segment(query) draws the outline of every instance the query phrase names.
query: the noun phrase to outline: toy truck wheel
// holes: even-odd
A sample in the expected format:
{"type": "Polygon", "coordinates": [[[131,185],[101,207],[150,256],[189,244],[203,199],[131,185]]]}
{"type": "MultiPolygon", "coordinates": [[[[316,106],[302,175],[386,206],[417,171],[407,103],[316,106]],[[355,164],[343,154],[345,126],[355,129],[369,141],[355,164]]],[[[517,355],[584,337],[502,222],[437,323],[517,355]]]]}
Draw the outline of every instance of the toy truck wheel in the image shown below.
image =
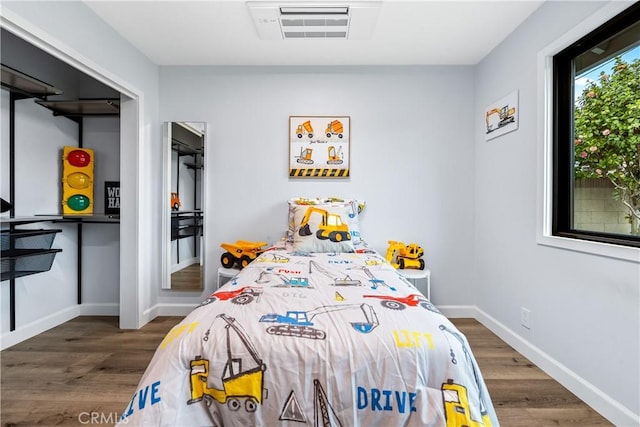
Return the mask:
{"type": "Polygon", "coordinates": [[[298,133],[297,136],[298,138],[302,138],[303,135],[300,133],[298,133]]]}
{"type": "Polygon", "coordinates": [[[178,203],[174,203],[173,206],[173,210],[177,211],[179,210],[179,206],[178,203]]]}
{"type": "Polygon", "coordinates": [[[222,254],[221,258],[221,262],[224,268],[230,268],[234,265],[235,261],[235,258],[228,252],[226,252],[222,254]]]}
{"type": "Polygon", "coordinates": [[[308,136],[309,138],[313,138],[313,134],[311,133],[309,133],[308,136]]]}
{"type": "Polygon", "coordinates": [[[403,269],[405,268],[405,264],[404,259],[399,259],[398,265],[399,263],[399,269],[403,269]]]}
{"type": "Polygon", "coordinates": [[[242,256],[240,260],[240,264],[242,268],[246,267],[251,261],[251,260],[248,256],[244,255],[246,256],[242,256]]]}
{"type": "Polygon", "coordinates": [[[420,270],[424,270],[425,266],[425,263],[423,259],[419,259],[419,268],[420,270]]]}
{"type": "Polygon", "coordinates": [[[343,134],[338,134],[338,136],[341,140],[343,138],[343,134]]]}

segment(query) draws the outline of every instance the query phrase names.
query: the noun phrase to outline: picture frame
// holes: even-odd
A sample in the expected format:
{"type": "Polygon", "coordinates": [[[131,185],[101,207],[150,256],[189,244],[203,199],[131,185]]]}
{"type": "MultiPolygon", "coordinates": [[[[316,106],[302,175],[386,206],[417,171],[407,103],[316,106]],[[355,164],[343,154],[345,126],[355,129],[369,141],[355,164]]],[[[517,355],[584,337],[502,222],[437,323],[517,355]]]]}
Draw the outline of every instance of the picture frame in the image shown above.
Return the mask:
{"type": "Polygon", "coordinates": [[[346,178],[350,176],[350,116],[289,116],[289,178],[346,178]]]}
{"type": "Polygon", "coordinates": [[[486,107],[484,119],[485,123],[485,140],[487,141],[498,137],[518,129],[519,121],[519,108],[518,104],[519,98],[518,90],[516,90],[486,107]]]}
{"type": "Polygon", "coordinates": [[[104,186],[104,210],[105,214],[112,215],[120,215],[120,181],[105,181],[104,186]]]}

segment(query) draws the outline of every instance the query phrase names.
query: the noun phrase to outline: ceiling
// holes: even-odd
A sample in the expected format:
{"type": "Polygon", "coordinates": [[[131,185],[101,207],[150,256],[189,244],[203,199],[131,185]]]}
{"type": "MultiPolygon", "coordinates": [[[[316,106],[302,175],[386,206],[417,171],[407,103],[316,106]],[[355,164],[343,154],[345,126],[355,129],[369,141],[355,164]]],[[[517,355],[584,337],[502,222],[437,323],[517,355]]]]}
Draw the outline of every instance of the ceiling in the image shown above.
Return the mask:
{"type": "MultiPolygon", "coordinates": [[[[426,0],[400,1],[390,0],[377,2],[380,6],[372,36],[366,40],[307,39],[261,40],[246,2],[237,0],[179,1],[150,1],[84,0],[92,10],[153,62],[159,65],[291,65],[476,65],[544,2],[542,1],[484,1],[480,0],[462,1],[453,0],[437,1],[426,0]]],[[[360,0],[334,1],[292,1],[256,0],[275,5],[348,5],[357,6],[360,0]]]]}

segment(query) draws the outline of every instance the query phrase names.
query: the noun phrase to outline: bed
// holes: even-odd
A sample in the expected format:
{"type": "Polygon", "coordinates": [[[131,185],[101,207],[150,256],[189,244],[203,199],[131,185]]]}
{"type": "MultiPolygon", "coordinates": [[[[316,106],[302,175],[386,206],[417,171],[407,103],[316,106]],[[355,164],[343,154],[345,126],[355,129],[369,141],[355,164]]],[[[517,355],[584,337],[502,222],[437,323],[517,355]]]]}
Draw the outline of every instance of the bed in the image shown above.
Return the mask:
{"type": "Polygon", "coordinates": [[[489,426],[498,424],[488,391],[466,338],[445,316],[379,254],[360,239],[355,206],[344,201],[326,206],[306,200],[302,203],[290,204],[288,237],[262,253],[227,283],[212,294],[170,331],[157,349],[120,421],[120,425],[215,426],[295,426],[307,424],[315,426],[489,426]],[[329,234],[337,230],[324,212],[340,211],[350,232],[345,239],[329,234]],[[299,243],[307,238],[320,241],[321,247],[305,246],[299,243]],[[320,223],[310,219],[320,216],[320,223]]]}

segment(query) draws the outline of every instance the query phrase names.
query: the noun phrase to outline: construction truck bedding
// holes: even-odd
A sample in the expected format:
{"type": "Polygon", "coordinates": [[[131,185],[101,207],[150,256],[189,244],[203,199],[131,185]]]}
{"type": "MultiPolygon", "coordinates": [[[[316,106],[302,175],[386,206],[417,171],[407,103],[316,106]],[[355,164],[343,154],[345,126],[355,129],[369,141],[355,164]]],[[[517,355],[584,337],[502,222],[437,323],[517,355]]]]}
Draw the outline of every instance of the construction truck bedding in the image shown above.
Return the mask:
{"type": "Polygon", "coordinates": [[[159,346],[121,418],[120,425],[139,426],[300,426],[496,426],[498,422],[486,387],[466,338],[420,292],[377,253],[371,250],[348,253],[305,253],[276,248],[264,252],[197,307],[181,322],[170,331],[159,346]]]}

